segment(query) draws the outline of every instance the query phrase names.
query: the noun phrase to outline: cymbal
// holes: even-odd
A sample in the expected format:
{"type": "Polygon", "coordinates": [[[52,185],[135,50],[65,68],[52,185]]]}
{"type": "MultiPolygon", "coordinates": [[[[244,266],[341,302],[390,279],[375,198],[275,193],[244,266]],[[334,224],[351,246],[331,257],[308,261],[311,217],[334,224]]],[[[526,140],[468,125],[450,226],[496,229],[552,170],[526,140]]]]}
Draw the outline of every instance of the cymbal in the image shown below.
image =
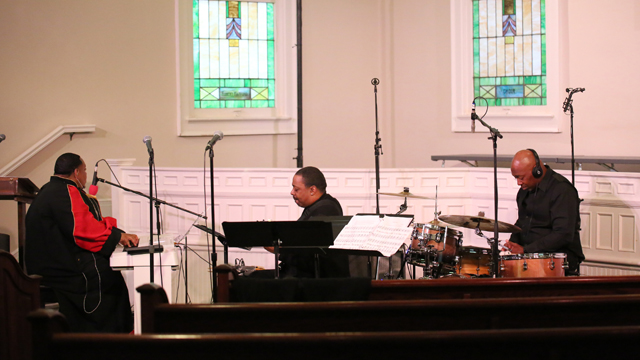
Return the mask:
{"type": "Polygon", "coordinates": [[[411,193],[407,191],[402,191],[404,192],[394,193],[378,193],[376,194],[383,195],[393,196],[402,197],[412,198],[425,199],[433,199],[433,198],[422,196],[416,195],[411,193]]]}
{"type": "MultiPolygon", "coordinates": [[[[448,215],[447,215],[438,217],[440,220],[450,224],[472,229],[479,228],[483,231],[494,231],[496,221],[488,218],[477,216],[448,215]]],[[[508,233],[521,232],[520,228],[514,225],[507,223],[498,221],[498,232],[508,233]]]]}

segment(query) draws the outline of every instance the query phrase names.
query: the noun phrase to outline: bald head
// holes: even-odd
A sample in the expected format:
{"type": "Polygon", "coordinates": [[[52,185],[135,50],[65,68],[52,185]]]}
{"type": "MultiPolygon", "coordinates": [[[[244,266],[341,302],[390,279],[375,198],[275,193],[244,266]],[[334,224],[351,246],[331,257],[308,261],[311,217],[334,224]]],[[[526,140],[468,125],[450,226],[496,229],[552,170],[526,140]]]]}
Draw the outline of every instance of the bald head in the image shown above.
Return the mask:
{"type": "Polygon", "coordinates": [[[527,149],[516,152],[511,165],[511,173],[517,181],[519,186],[524,190],[532,190],[540,183],[546,172],[546,168],[542,165],[542,176],[539,178],[535,178],[532,173],[532,171],[536,164],[536,160],[532,151],[527,149]]]}

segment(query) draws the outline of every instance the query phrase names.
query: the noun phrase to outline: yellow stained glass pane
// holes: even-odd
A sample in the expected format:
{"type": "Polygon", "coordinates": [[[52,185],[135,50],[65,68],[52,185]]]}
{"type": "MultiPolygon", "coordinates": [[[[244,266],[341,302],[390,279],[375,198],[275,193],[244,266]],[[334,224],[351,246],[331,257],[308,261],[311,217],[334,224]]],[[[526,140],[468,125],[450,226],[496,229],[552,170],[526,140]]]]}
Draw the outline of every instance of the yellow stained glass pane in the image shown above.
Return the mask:
{"type": "Polygon", "coordinates": [[[233,18],[238,18],[239,12],[239,5],[238,1],[229,1],[228,4],[228,16],[226,17],[233,18]]]}
{"type": "Polygon", "coordinates": [[[239,40],[237,39],[230,39],[229,42],[229,46],[232,47],[239,47],[239,40]]]}

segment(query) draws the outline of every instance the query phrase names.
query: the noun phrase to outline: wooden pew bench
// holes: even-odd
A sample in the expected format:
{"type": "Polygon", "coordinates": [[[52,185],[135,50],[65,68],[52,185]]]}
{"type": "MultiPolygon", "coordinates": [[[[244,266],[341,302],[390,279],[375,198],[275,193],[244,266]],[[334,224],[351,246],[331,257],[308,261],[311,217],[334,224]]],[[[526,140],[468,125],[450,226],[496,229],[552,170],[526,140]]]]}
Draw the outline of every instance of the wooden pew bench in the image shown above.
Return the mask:
{"type": "Polygon", "coordinates": [[[31,326],[27,319],[27,313],[40,308],[40,276],[28,276],[10,253],[0,250],[0,359],[13,360],[22,359],[26,360],[31,358],[31,326]]]}
{"type": "MultiPolygon", "coordinates": [[[[433,280],[371,280],[368,300],[445,299],[495,298],[514,297],[537,297],[560,296],[598,295],[613,294],[640,294],[640,276],[604,276],[590,277],[533,278],[478,278],[472,279],[450,278],[444,278],[433,280]]],[[[217,303],[235,302],[233,282],[238,277],[232,266],[219,264],[216,268],[218,282],[217,303]]]]}
{"type": "Polygon", "coordinates": [[[147,284],[137,288],[141,295],[142,332],[159,334],[180,333],[184,334],[221,333],[251,333],[255,332],[276,333],[416,331],[431,331],[542,328],[640,325],[640,295],[636,294],[480,299],[413,300],[334,302],[217,304],[168,304],[164,290],[157,285],[147,284]]]}
{"type": "Polygon", "coordinates": [[[534,329],[435,331],[395,332],[304,333],[198,334],[149,334],[137,335],[115,334],[73,334],[64,332],[64,319],[55,319],[60,315],[49,310],[39,310],[31,315],[34,329],[34,340],[39,343],[33,360],[49,360],[89,358],[93,360],[134,359],[174,360],[182,358],[287,359],[361,359],[420,358],[477,359],[516,358],[520,360],[537,359],[603,359],[615,357],[627,358],[640,352],[640,326],[534,329]]]}

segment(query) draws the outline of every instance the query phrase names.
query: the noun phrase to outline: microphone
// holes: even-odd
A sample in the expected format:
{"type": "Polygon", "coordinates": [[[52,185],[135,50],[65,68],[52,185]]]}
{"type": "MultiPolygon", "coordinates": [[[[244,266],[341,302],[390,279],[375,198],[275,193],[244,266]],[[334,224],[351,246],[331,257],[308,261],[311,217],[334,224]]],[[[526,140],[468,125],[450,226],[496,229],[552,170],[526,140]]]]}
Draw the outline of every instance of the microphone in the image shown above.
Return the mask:
{"type": "Polygon", "coordinates": [[[377,86],[380,82],[378,78],[374,78],[371,80],[371,84],[375,86],[377,86]]]}
{"type": "Polygon", "coordinates": [[[475,133],[475,120],[477,119],[477,115],[475,111],[476,105],[475,106],[475,101],[473,101],[472,104],[471,120],[472,120],[471,128],[471,132],[474,133],[475,133]]]}
{"type": "Polygon", "coordinates": [[[5,134],[0,134],[0,142],[1,142],[6,139],[6,138],[5,134]]]}
{"type": "Polygon", "coordinates": [[[222,140],[223,138],[223,133],[220,131],[215,131],[213,136],[206,146],[205,151],[211,149],[214,144],[219,140],[222,140]]]}
{"type": "Polygon", "coordinates": [[[569,94],[567,98],[565,100],[563,104],[563,112],[567,112],[571,107],[572,101],[572,95],[575,93],[580,92],[584,92],[586,88],[567,88],[566,90],[569,94]]]}
{"type": "Polygon", "coordinates": [[[92,183],[90,187],[89,188],[89,194],[93,195],[94,196],[97,194],[98,190],[97,184],[98,180],[97,174],[98,170],[98,161],[95,166],[92,183]]]}
{"type": "Polygon", "coordinates": [[[152,138],[149,136],[145,136],[143,139],[143,141],[146,145],[148,152],[149,156],[152,157],[154,152],[153,153],[152,143],[151,145],[152,138]]]}

